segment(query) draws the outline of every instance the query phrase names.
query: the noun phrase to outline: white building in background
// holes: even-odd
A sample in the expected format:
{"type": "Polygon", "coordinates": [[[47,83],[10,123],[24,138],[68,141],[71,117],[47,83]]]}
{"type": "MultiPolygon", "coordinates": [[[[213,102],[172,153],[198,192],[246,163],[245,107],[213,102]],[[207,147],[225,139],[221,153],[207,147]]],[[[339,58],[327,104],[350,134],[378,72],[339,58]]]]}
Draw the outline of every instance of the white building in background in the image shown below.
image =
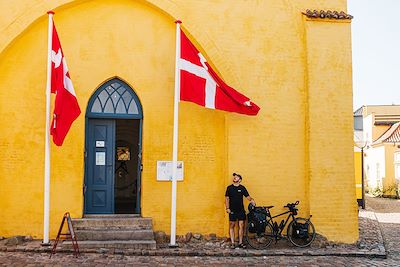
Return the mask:
{"type": "Polygon", "coordinates": [[[400,105],[370,105],[368,106],[363,106],[354,112],[354,135],[355,143],[360,147],[364,146],[364,170],[366,187],[372,190],[378,188],[382,190],[384,195],[391,196],[396,195],[397,190],[400,178],[400,105]]]}

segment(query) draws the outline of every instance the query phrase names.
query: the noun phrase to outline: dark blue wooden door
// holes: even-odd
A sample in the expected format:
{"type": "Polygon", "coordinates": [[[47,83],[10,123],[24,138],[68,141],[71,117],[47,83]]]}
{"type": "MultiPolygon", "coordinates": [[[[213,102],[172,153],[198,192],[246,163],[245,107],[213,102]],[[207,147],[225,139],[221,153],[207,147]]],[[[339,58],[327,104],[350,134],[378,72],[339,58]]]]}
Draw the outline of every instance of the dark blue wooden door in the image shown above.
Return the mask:
{"type": "Polygon", "coordinates": [[[114,213],[114,180],[115,148],[115,120],[95,119],[89,119],[88,124],[88,136],[86,145],[87,167],[87,175],[85,183],[85,214],[110,214],[114,213]]]}

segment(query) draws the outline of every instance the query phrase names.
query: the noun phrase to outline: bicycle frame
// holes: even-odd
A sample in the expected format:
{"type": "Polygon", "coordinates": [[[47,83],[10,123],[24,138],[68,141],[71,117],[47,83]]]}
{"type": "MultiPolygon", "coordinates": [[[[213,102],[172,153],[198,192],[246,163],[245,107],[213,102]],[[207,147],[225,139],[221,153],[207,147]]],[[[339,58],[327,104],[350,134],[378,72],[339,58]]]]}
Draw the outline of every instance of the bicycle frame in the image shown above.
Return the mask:
{"type": "MultiPolygon", "coordinates": [[[[251,247],[257,249],[262,249],[268,247],[275,238],[275,243],[282,239],[287,238],[295,247],[307,247],[313,242],[316,236],[315,228],[310,220],[312,216],[311,214],[307,220],[307,218],[297,217],[298,211],[297,205],[299,204],[299,200],[294,203],[289,203],[283,208],[289,208],[286,211],[274,216],[270,213],[270,209],[274,206],[264,206],[257,208],[263,208],[255,210],[254,206],[254,212],[264,213],[265,217],[252,216],[255,218],[250,218],[253,224],[247,224],[246,229],[246,234],[245,236],[246,240],[251,247]],[[279,224],[273,219],[286,215],[287,214],[286,219],[281,220],[279,224]],[[283,235],[283,233],[286,228],[287,233],[283,235]]],[[[249,206],[249,212],[253,211],[249,206]]]]}
{"type": "Polygon", "coordinates": [[[277,241],[279,237],[282,237],[282,233],[286,226],[289,221],[290,218],[292,218],[292,220],[296,220],[295,219],[293,212],[290,210],[274,216],[270,216],[269,220],[266,222],[271,224],[273,231],[274,239],[277,241]],[[290,213],[284,221],[284,223],[282,226],[278,225],[276,230],[274,218],[290,213]]]}

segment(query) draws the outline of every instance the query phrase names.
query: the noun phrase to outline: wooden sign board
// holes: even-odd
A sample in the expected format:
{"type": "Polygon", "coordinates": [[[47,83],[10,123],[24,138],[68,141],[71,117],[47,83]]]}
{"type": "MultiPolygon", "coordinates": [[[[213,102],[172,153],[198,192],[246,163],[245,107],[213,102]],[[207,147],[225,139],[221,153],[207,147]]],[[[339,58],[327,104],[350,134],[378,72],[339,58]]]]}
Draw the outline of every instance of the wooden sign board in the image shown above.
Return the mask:
{"type": "Polygon", "coordinates": [[[74,230],[71,218],[69,212],[66,212],[63,216],[63,217],[57,236],[51,252],[50,257],[50,259],[52,255],[56,253],[56,249],[61,236],[67,237],[62,240],[68,240],[68,236],[70,240],[71,240],[74,251],[74,255],[76,258],[80,254],[78,244],[74,230]],[[62,233],[65,221],[67,222],[68,233],[62,233]]]}

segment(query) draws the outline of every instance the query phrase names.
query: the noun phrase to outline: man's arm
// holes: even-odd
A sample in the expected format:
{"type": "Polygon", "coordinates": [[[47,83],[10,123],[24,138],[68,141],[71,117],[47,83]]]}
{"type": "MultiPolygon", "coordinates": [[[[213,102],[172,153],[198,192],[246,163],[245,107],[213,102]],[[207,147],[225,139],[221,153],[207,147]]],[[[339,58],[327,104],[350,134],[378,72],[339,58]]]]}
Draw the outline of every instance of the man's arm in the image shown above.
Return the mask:
{"type": "Polygon", "coordinates": [[[228,213],[232,212],[230,211],[229,202],[229,198],[227,195],[225,198],[226,212],[228,213]]]}
{"type": "Polygon", "coordinates": [[[255,207],[256,205],[256,204],[253,198],[249,195],[246,197],[255,207]]]}
{"type": "Polygon", "coordinates": [[[246,188],[244,186],[244,195],[246,198],[247,199],[255,206],[256,206],[256,204],[254,200],[249,194],[246,188]]]}

